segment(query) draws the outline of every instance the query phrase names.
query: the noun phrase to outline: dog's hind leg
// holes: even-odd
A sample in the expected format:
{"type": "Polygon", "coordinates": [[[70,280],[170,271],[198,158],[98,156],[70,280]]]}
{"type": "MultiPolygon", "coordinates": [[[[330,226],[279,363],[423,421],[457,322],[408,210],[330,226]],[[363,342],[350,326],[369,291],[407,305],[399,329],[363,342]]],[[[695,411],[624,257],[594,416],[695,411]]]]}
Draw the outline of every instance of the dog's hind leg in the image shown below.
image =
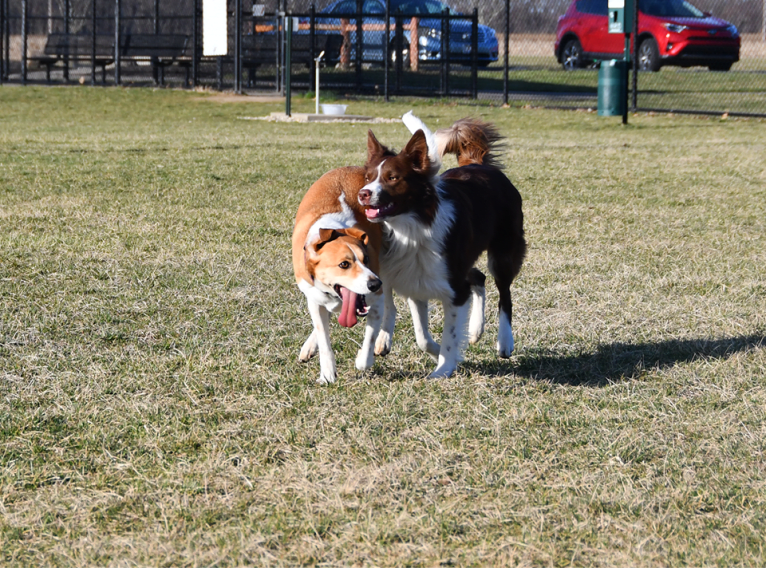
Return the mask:
{"type": "Polygon", "coordinates": [[[383,278],[383,286],[384,308],[381,327],[376,339],[374,353],[378,356],[385,356],[391,351],[392,345],[392,338],[394,330],[397,312],[395,307],[392,288],[386,284],[385,278],[383,278]]]}
{"type": "Polygon", "coordinates": [[[382,293],[367,295],[369,309],[366,318],[365,333],[363,343],[357,355],[355,362],[356,369],[360,371],[366,370],[372,367],[374,362],[373,342],[378,334],[380,329],[382,320],[385,300],[382,293]]]}
{"type": "Polygon", "coordinates": [[[471,285],[471,307],[469,323],[469,343],[473,344],[477,343],[483,334],[485,323],[485,309],[486,295],[485,284],[486,278],[484,274],[476,268],[472,268],[469,272],[468,276],[468,280],[471,285]]]}
{"type": "Polygon", "coordinates": [[[318,347],[316,333],[314,329],[310,335],[304,343],[300,351],[299,359],[301,362],[305,362],[309,361],[312,357],[316,355],[318,351],[318,347]]]}
{"type": "Polygon", "coordinates": [[[336,368],[335,359],[330,340],[329,312],[325,307],[320,305],[309,299],[308,304],[309,310],[315,330],[312,335],[316,334],[320,361],[320,378],[316,381],[320,384],[334,383],[336,379],[336,368]]]}
{"type": "Polygon", "coordinates": [[[495,279],[499,294],[499,325],[498,338],[496,346],[498,356],[502,358],[510,357],[514,349],[514,340],[512,326],[512,301],[510,287],[513,280],[520,270],[526,246],[523,237],[518,245],[512,248],[511,253],[500,254],[495,250],[489,252],[488,257],[490,270],[495,279]]]}
{"type": "Polygon", "coordinates": [[[412,317],[414,330],[418,347],[431,356],[434,361],[438,361],[438,357],[440,350],[439,344],[435,342],[430,334],[429,328],[428,309],[428,305],[427,301],[415,300],[408,298],[408,302],[412,317]]]}

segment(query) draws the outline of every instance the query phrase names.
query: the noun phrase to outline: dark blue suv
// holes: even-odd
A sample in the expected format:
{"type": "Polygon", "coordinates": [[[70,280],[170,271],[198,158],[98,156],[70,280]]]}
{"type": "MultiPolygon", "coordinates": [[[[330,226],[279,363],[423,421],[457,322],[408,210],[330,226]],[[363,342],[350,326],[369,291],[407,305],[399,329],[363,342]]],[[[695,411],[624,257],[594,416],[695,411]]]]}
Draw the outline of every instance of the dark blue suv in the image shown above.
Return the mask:
{"type": "MultiPolygon", "coordinates": [[[[419,19],[417,44],[418,48],[418,60],[422,62],[437,62],[442,60],[442,21],[440,17],[448,6],[437,0],[390,0],[390,34],[387,40],[393,62],[397,57],[395,46],[395,14],[400,13],[408,16],[417,15],[419,19]]],[[[362,42],[362,60],[366,62],[382,62],[384,56],[385,18],[385,0],[363,0],[362,7],[364,28],[362,42]]],[[[471,59],[471,20],[450,19],[449,30],[449,43],[450,61],[468,63],[471,59]]],[[[341,15],[346,19],[357,13],[357,0],[337,0],[317,14],[317,33],[334,33],[341,29],[341,15]]],[[[498,60],[498,42],[494,29],[480,24],[478,28],[478,41],[477,60],[479,65],[484,66],[498,60]]],[[[405,18],[403,22],[405,27],[402,54],[403,64],[408,65],[410,58],[409,51],[411,33],[409,27],[411,18],[405,18]]],[[[352,25],[349,33],[350,61],[356,58],[357,41],[356,26],[352,25]]],[[[457,13],[450,9],[451,14],[457,13]]]]}

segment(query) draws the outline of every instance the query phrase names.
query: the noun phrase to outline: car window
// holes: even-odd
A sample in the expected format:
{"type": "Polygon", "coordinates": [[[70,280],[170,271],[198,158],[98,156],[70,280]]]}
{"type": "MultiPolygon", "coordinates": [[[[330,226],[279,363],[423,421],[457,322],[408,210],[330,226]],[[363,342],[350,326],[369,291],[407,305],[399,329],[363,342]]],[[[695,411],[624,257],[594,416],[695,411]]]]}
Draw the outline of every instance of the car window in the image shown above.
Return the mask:
{"type": "Polygon", "coordinates": [[[704,18],[704,13],[690,3],[684,0],[639,0],[639,9],[643,14],[659,17],[683,17],[704,18]]]}
{"type": "Polygon", "coordinates": [[[590,13],[592,0],[577,0],[576,4],[576,8],[577,12],[584,13],[590,13]]]}
{"type": "Polygon", "coordinates": [[[384,14],[385,10],[384,6],[377,0],[365,0],[363,7],[363,13],[368,14],[384,14]]]}
{"type": "Polygon", "coordinates": [[[608,11],[608,0],[578,0],[576,7],[578,12],[589,14],[607,15],[608,11]]]}
{"type": "Polygon", "coordinates": [[[392,0],[391,5],[391,10],[394,12],[399,11],[410,14],[440,14],[447,6],[436,0],[392,0]]]}
{"type": "Polygon", "coordinates": [[[356,13],[356,0],[346,0],[341,2],[334,7],[331,12],[333,14],[349,14],[356,13]]]}

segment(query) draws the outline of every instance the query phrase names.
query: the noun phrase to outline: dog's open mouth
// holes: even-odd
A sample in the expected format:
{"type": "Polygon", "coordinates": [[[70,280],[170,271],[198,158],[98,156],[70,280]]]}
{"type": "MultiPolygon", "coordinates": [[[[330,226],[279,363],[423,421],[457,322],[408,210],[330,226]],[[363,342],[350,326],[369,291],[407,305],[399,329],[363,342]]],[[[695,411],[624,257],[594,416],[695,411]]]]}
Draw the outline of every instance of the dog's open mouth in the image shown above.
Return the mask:
{"type": "Polygon", "coordinates": [[[339,324],[344,327],[353,327],[358,321],[358,317],[362,317],[366,316],[369,310],[365,300],[365,296],[356,293],[346,288],[335,284],[334,288],[342,300],[342,307],[338,319],[339,324]]]}
{"type": "Polygon", "coordinates": [[[386,205],[378,208],[369,207],[365,209],[365,214],[367,218],[371,220],[378,219],[388,216],[392,215],[395,211],[396,207],[395,203],[390,203],[386,205]]]}

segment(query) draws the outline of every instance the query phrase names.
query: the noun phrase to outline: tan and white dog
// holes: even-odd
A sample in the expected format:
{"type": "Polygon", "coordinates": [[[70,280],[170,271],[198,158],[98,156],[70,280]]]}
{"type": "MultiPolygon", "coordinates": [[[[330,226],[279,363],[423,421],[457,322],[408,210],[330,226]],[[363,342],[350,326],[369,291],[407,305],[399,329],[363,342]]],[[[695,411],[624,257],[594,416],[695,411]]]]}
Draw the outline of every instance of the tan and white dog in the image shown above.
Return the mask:
{"type": "Polygon", "coordinates": [[[381,324],[383,305],[378,261],[381,250],[381,231],[379,226],[369,222],[358,200],[358,192],[365,184],[363,167],[344,167],[327,172],[309,188],[298,209],[292,240],[292,254],[295,277],[299,288],[306,296],[314,329],[300,351],[300,361],[307,361],[318,352],[320,360],[320,385],[336,381],[336,366],[329,335],[329,312],[339,312],[339,325],[346,327],[355,326],[358,315],[366,315],[366,326],[363,343],[355,360],[357,370],[368,370],[374,363],[373,344],[381,324]]]}

